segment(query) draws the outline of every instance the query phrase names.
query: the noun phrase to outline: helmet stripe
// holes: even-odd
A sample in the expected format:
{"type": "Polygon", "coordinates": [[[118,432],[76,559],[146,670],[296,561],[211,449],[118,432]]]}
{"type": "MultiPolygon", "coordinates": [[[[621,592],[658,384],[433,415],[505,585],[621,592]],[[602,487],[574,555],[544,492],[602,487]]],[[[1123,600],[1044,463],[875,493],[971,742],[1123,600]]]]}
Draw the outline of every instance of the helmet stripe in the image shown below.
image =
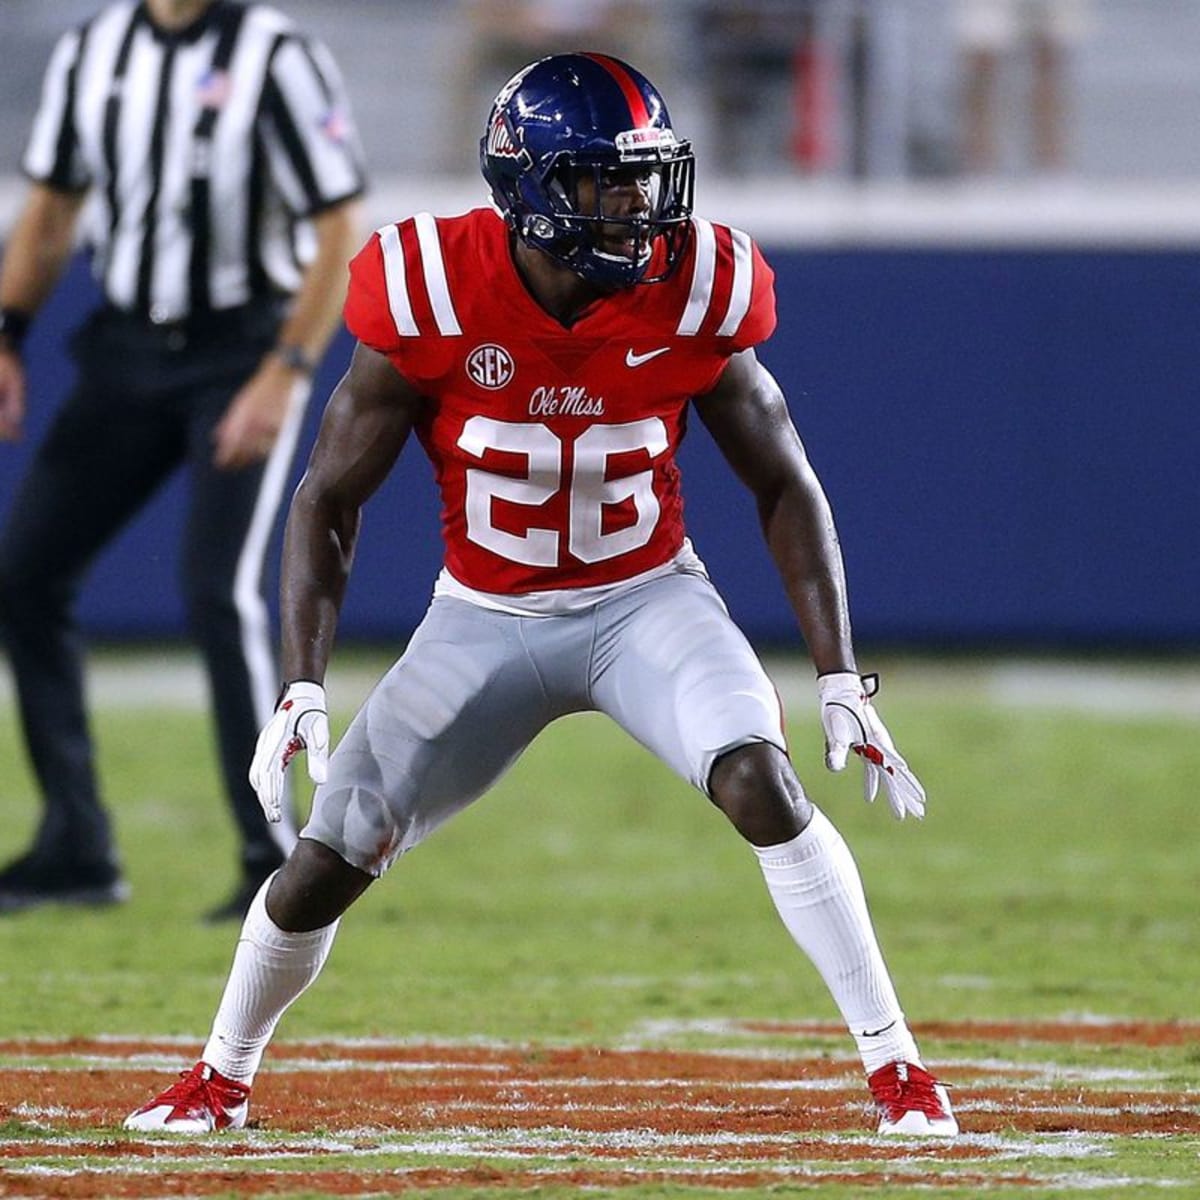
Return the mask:
{"type": "Polygon", "coordinates": [[[650,116],[640,89],[635,80],[620,61],[608,56],[594,53],[585,53],[582,57],[587,57],[605,69],[618,85],[629,108],[632,121],[632,128],[644,128],[650,124],[650,116]]]}

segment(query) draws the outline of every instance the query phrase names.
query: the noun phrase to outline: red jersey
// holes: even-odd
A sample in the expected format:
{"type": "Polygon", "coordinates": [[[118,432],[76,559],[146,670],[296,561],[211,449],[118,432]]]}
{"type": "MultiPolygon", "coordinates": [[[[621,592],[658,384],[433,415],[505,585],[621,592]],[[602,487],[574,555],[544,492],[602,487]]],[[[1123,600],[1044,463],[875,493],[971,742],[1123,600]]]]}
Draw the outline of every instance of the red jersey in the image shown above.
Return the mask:
{"type": "Polygon", "coordinates": [[[446,570],[463,585],[485,592],[511,594],[617,583],[668,562],[682,547],[684,531],[676,451],[684,432],[687,403],[714,385],[730,355],[768,338],[775,325],[773,273],[747,234],[697,218],[685,257],[668,281],[623,289],[594,303],[568,329],[539,306],[519,279],[503,220],[490,209],[445,218],[424,213],[378,231],[351,263],[345,322],[358,341],[388,356],[399,372],[432,401],[416,431],[433,465],[441,496],[446,570]]]}

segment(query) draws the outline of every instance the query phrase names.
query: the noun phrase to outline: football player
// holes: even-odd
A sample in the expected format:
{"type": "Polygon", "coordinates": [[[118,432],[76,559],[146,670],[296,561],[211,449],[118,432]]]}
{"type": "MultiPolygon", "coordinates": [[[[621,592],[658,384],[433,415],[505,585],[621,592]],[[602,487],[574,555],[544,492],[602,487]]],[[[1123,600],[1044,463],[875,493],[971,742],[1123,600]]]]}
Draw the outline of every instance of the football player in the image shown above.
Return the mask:
{"type": "Polygon", "coordinates": [[[925,794],[871,705],[872,677],[861,677],[852,645],[841,557],[830,509],[776,384],[753,350],[775,327],[772,272],[746,233],[692,215],[694,155],[675,132],[662,96],[638,70],[609,56],[581,53],[550,56],[520,71],[496,97],[481,143],[481,166],[495,205],[450,218],[423,213],[380,229],[353,261],[345,319],[358,340],[351,367],[332,395],[286,526],[281,593],[284,682],[275,716],[261,733],[250,775],[269,819],[279,819],[285,769],[303,748],[316,789],[311,817],[288,861],[252,904],[202,1061],[125,1121],[130,1129],[201,1132],[245,1123],[250,1085],[281,1014],[319,974],[343,911],[405,852],[490,788],[546,724],[569,712],[603,711],[719,807],[756,854],[781,920],[825,980],[858,1046],[883,1133],[952,1136],[958,1131],[944,1088],[923,1066],[876,941],[854,859],[832,824],[807,798],[787,753],[778,696],[750,644],[731,620],[684,531],[676,450],[692,407],[757,503],[763,531],[814,663],[829,768],[840,771],[852,750],[863,762],[868,800],[881,786],[896,817],[923,815],[925,794]],[[432,463],[441,495],[445,560],[427,613],[401,657],[373,690],[331,757],[323,684],[363,509],[414,432],[432,463]]]}

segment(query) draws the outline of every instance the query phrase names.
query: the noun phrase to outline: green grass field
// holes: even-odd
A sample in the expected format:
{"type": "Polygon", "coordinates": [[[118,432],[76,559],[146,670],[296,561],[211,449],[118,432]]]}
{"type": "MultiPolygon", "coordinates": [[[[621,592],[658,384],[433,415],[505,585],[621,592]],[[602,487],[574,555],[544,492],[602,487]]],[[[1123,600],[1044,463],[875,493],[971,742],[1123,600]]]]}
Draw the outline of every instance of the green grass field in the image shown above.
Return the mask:
{"type": "MultiPolygon", "coordinates": [[[[1190,663],[1015,664],[1001,659],[886,660],[879,709],[930,793],[927,821],[895,823],[884,804],[864,806],[856,769],[836,778],[823,769],[812,693],[800,663],[773,662],[789,714],[793,756],[810,793],[845,834],[859,861],[883,947],[912,1023],[1056,1020],[1194,1022],[1200,1014],[1200,872],[1196,788],[1200,772],[1200,664],[1190,663]]],[[[495,791],[406,859],[348,915],[324,975],[284,1019],[277,1041],[362,1038],[614,1047],[656,1040],[680,1050],[722,1046],[721,1022],[832,1023],[838,1016],[821,982],[776,921],[753,857],[714,809],[601,717],[570,718],[547,730],[495,791]]],[[[217,792],[202,688],[186,653],[98,654],[96,727],[102,772],[134,896],[120,911],[41,910],[0,919],[0,1038],[183,1037],[185,1058],[202,1042],[225,976],[237,927],[205,927],[198,917],[234,885],[233,835],[217,792]]],[[[1029,1196],[1132,1196],[1164,1186],[1174,1195],[1200,1195],[1200,1038],[1168,1044],[1011,1044],[988,1051],[1051,1071],[1119,1070],[1140,1086],[1173,1095],[1192,1128],[1153,1143],[1114,1135],[1095,1155],[1059,1166],[1042,1147],[1003,1165],[1031,1176],[1019,1185],[1000,1173],[948,1196],[1014,1188],[1029,1196]]],[[[25,847],[36,811],[9,704],[0,705],[0,749],[6,801],[0,853],[5,860],[25,847]]],[[[340,728],[385,658],[357,650],[346,654],[330,690],[340,728]]],[[[10,1115],[0,1146],[41,1139],[52,1157],[56,1123],[10,1115]]],[[[856,1182],[811,1180],[763,1187],[763,1194],[858,1195],[856,1182]]],[[[611,1193],[638,1197],[702,1194],[702,1187],[636,1182],[611,1193]]],[[[966,1053],[952,1037],[922,1042],[933,1066],[966,1053]]],[[[812,1044],[822,1056],[852,1057],[850,1043],[821,1035],[812,1044]]],[[[435,1192],[442,1197],[493,1195],[483,1183],[435,1192]]],[[[782,1052],[807,1043],[784,1032],[762,1044],[782,1052]]],[[[37,1194],[2,1179],[0,1196],[37,1194]]],[[[888,1195],[906,1195],[912,1180],[897,1180],[888,1195]]]]}

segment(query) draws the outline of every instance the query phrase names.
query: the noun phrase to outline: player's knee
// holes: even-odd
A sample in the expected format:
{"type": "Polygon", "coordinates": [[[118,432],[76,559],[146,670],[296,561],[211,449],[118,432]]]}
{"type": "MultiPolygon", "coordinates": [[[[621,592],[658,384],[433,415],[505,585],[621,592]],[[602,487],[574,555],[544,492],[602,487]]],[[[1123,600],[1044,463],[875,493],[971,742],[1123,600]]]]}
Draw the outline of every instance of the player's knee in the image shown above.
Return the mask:
{"type": "Polygon", "coordinates": [[[283,930],[291,932],[306,932],[326,927],[336,920],[373,881],[372,876],[350,865],[331,849],[308,838],[300,838],[284,865],[272,880],[266,899],[267,912],[273,922],[283,930]]]}
{"type": "Polygon", "coordinates": [[[787,756],[778,748],[767,743],[753,743],[736,748],[718,758],[709,777],[711,798],[746,840],[757,846],[777,845],[798,835],[811,820],[812,810],[787,756]]]}

